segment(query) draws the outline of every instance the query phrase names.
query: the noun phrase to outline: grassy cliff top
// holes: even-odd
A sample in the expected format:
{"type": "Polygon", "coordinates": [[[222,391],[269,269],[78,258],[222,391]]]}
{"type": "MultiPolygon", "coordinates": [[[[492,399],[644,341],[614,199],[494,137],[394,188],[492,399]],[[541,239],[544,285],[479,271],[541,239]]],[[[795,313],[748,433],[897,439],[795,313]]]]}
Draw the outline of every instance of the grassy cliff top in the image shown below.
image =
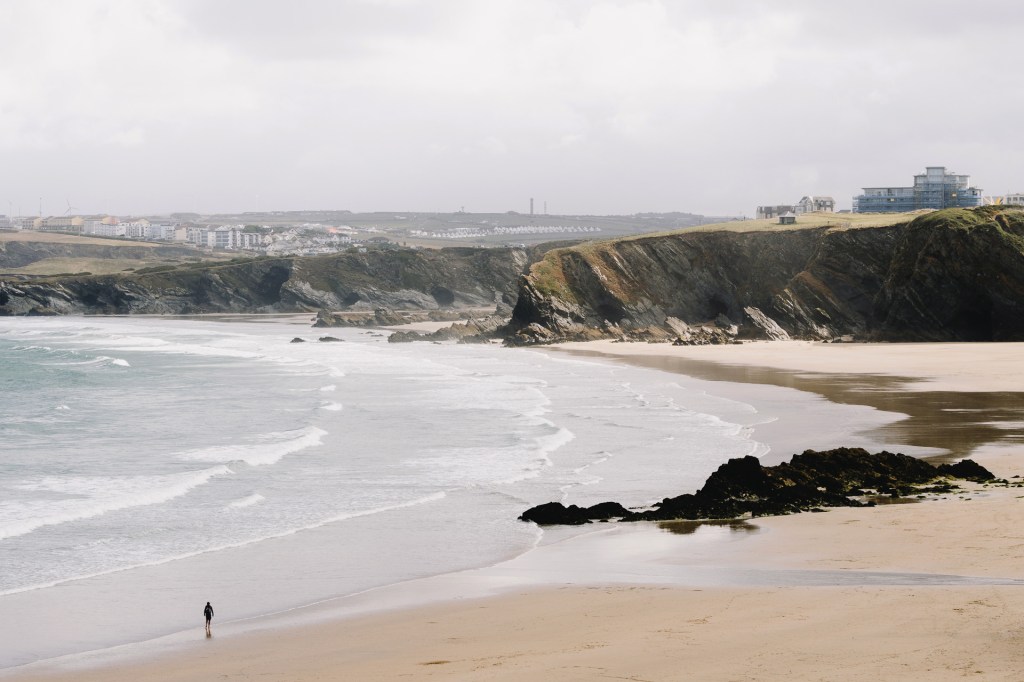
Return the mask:
{"type": "MultiPolygon", "coordinates": [[[[657,233],[661,235],[683,232],[718,232],[722,231],[735,232],[788,231],[832,226],[841,229],[891,226],[898,223],[908,222],[932,210],[921,210],[906,213],[833,213],[821,212],[802,214],[797,216],[795,225],[780,225],[777,218],[735,221],[711,224],[669,232],[657,233]]],[[[636,235],[641,238],[655,235],[636,235]]]]}

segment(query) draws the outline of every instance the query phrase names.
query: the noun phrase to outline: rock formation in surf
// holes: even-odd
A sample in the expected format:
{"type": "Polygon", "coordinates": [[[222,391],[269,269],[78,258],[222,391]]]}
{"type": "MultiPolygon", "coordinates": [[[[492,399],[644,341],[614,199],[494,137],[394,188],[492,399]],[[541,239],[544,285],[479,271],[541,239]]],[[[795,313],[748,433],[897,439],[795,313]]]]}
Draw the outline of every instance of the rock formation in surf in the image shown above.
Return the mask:
{"type": "Polygon", "coordinates": [[[955,487],[949,479],[962,479],[980,482],[992,481],[994,477],[988,470],[971,460],[937,466],[904,454],[885,452],[871,454],[861,448],[838,448],[826,451],[806,451],[786,463],[765,468],[755,457],[734,458],[720,466],[697,492],[664,499],[648,509],[630,510],[616,502],[606,502],[585,508],[553,502],[536,506],[524,512],[520,519],[544,525],[574,525],[615,518],[625,521],[668,520],[732,519],[747,515],[756,516],[781,515],[827,507],[864,506],[872,503],[863,499],[869,494],[903,496],[928,492],[947,492],[955,487]]]}

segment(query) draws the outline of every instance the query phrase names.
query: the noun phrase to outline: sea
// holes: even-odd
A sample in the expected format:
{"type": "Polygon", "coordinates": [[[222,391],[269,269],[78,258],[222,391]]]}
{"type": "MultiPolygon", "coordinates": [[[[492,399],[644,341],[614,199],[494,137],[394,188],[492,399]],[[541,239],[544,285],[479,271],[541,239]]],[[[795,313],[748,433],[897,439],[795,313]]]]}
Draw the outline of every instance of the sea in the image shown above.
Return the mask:
{"type": "Polygon", "coordinates": [[[669,373],[537,350],[425,342],[392,345],[380,329],[311,329],[309,316],[265,318],[64,317],[0,318],[0,608],[0,669],[148,640],[199,627],[203,605],[211,600],[219,622],[248,619],[413,580],[497,564],[528,553],[546,540],[544,530],[516,518],[528,507],[553,500],[583,506],[614,499],[635,508],[696,488],[728,458],[768,453],[754,429],[774,419],[736,396],[717,395],[669,373]]]}

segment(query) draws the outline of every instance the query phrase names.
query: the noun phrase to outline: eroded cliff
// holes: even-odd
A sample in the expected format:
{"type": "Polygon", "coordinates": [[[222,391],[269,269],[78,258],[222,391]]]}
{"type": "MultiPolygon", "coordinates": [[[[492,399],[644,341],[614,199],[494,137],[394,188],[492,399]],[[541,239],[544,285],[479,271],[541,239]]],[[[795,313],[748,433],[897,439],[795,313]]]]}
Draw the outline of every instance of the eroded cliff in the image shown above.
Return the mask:
{"type": "Polygon", "coordinates": [[[1024,340],[1024,212],[1003,207],[986,207],[977,209],[952,209],[926,214],[911,221],[884,227],[856,228],[822,227],[780,232],[685,232],[593,243],[551,251],[523,277],[509,332],[509,342],[522,344],[607,338],[720,342],[742,337],[828,339],[850,335],[860,340],[1024,340]]]}
{"type": "Polygon", "coordinates": [[[501,301],[511,304],[515,299],[517,281],[534,256],[526,249],[453,248],[436,250],[402,249],[344,253],[317,257],[263,258],[220,264],[201,264],[152,268],[129,274],[105,276],[72,276],[0,281],[0,314],[184,314],[241,312],[300,312],[327,309],[335,310],[388,308],[401,309],[433,309],[445,307],[487,307],[501,301]]]}

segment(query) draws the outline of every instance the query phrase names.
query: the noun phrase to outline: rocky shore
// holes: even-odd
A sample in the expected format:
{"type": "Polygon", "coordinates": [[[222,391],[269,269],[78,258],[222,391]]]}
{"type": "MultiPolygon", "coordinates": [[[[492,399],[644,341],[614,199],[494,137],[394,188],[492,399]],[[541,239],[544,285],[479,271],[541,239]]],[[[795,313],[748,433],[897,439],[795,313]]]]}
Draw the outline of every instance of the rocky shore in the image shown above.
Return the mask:
{"type": "Polygon", "coordinates": [[[749,515],[754,517],[790,514],[830,507],[873,506],[872,496],[906,497],[931,493],[947,493],[956,488],[952,478],[991,483],[996,478],[988,470],[971,460],[937,466],[907,455],[884,451],[873,455],[861,448],[838,448],[826,451],[809,450],[777,466],[765,467],[754,457],[735,458],[720,466],[697,492],[664,499],[650,509],[630,510],[616,502],[605,502],[586,508],[554,502],[536,506],[523,513],[519,519],[545,525],[573,525],[617,519],[621,521],[731,519],[749,515]]]}

